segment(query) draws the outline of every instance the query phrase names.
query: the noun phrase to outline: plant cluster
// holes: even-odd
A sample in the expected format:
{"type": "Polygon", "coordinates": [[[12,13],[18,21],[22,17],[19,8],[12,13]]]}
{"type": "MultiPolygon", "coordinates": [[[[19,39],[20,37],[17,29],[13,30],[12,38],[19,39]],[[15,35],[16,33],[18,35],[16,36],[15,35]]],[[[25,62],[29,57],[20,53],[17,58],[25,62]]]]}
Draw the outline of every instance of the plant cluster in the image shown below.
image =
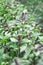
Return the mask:
{"type": "Polygon", "coordinates": [[[21,2],[11,0],[7,1],[9,0],[4,1],[6,0],[0,0],[0,65],[43,65],[43,30],[39,28],[41,27],[39,25],[37,21],[36,23],[36,17],[31,13],[29,13],[25,6],[20,3],[21,2]]]}

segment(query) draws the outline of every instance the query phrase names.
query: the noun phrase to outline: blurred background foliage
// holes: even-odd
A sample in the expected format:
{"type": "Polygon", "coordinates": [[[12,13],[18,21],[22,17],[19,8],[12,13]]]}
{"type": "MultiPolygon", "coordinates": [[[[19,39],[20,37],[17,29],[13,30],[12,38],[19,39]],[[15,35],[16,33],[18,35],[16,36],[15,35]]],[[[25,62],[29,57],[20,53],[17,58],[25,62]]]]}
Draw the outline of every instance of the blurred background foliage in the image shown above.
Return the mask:
{"type": "Polygon", "coordinates": [[[26,1],[22,0],[19,0],[21,3],[25,5],[28,10],[29,13],[32,13],[33,16],[35,16],[37,21],[39,21],[41,25],[39,26],[43,25],[41,23],[43,23],[43,0],[24,0],[26,1]]]}

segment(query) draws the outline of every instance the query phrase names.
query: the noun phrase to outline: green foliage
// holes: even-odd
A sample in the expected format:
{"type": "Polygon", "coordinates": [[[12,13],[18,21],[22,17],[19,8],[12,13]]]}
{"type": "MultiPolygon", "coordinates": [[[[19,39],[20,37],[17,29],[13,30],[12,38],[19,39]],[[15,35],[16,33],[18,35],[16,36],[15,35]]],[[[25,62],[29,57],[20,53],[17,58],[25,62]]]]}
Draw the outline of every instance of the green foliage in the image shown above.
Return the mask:
{"type": "MultiPolygon", "coordinates": [[[[30,12],[27,10],[27,6],[26,6],[25,6],[19,2],[18,1],[10,0],[0,0],[0,65],[34,65],[34,63],[35,61],[35,65],[43,65],[43,60],[42,62],[43,58],[43,28],[40,29],[40,26],[36,20],[36,15],[35,17],[31,11],[30,12]]],[[[33,6],[32,11],[36,5],[37,3],[38,5],[39,0],[37,1],[38,0],[33,0],[36,2],[34,3],[33,2],[32,0],[28,0],[32,2],[32,4],[35,4],[33,6]]],[[[40,15],[41,14],[39,9],[39,11],[38,11],[37,9],[37,13],[40,15]]],[[[29,10],[31,10],[31,6],[28,6],[29,8],[29,10]]]]}

